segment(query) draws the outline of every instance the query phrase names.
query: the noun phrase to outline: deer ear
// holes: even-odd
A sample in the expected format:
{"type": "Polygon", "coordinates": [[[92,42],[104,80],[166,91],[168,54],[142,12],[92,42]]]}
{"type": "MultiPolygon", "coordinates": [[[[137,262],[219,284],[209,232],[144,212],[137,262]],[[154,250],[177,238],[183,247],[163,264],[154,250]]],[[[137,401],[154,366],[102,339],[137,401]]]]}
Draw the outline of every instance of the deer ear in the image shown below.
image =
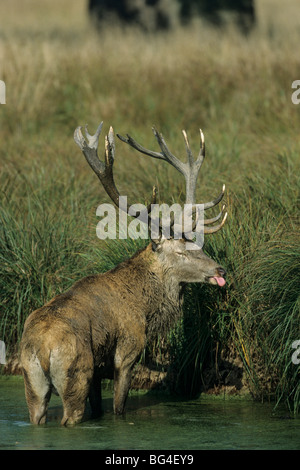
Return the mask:
{"type": "Polygon", "coordinates": [[[153,239],[151,240],[152,246],[152,251],[159,251],[161,248],[161,239],[153,239]]]}

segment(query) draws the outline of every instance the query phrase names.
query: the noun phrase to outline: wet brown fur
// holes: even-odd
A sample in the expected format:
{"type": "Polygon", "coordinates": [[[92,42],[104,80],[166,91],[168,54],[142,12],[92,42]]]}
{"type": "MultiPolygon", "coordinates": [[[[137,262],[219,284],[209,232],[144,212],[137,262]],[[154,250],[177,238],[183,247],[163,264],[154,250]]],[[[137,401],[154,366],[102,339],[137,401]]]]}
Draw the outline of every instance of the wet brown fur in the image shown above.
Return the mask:
{"type": "MultiPolygon", "coordinates": [[[[62,424],[71,424],[79,422],[83,416],[86,400],[88,395],[94,416],[99,415],[101,408],[101,378],[114,379],[114,411],[118,414],[123,412],[130,384],[132,368],[145,346],[148,337],[164,333],[181,313],[180,304],[181,281],[190,281],[178,277],[172,265],[172,258],[169,265],[164,259],[164,254],[159,255],[159,249],[150,244],[145,249],[107,273],[88,276],[75,283],[67,292],[57,296],[48,303],[31,314],[26,321],[22,338],[20,355],[24,378],[26,397],[32,423],[41,424],[46,421],[47,408],[51,393],[55,389],[62,399],[64,410],[62,424]]],[[[204,262],[199,258],[197,262],[208,265],[207,275],[214,276],[218,269],[218,265],[203,254],[204,262]]]]}

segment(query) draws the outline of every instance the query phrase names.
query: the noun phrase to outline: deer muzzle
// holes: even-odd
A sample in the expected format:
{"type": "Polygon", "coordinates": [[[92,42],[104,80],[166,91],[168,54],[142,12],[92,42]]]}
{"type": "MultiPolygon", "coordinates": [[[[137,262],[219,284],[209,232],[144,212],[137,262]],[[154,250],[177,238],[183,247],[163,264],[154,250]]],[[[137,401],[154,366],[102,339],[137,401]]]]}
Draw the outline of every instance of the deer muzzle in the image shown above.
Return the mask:
{"type": "Polygon", "coordinates": [[[226,272],[222,267],[218,267],[216,271],[217,271],[217,275],[209,278],[209,282],[212,284],[218,285],[221,287],[222,287],[226,284],[225,275],[226,277],[226,272]]]}

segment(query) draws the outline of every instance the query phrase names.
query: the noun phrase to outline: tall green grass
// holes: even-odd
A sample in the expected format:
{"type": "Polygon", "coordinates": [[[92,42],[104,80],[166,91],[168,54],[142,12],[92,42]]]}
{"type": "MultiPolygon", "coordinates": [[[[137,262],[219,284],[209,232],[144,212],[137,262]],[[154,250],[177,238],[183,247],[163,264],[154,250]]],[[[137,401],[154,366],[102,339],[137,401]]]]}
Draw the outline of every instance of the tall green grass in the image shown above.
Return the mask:
{"type": "Polygon", "coordinates": [[[256,255],[247,266],[248,277],[251,281],[248,285],[247,309],[242,322],[247,334],[244,338],[248,354],[252,361],[249,371],[253,394],[258,397],[265,395],[275,396],[278,403],[283,400],[296,412],[299,407],[300,381],[299,368],[292,361],[292,346],[294,339],[300,337],[300,297],[299,286],[300,264],[300,250],[299,237],[286,233],[284,239],[273,239],[261,245],[256,255]]]}
{"type": "Polygon", "coordinates": [[[70,204],[66,204],[66,198],[70,202],[74,198],[72,184],[67,188],[59,188],[57,183],[47,187],[40,185],[35,190],[25,178],[16,178],[9,183],[2,192],[0,218],[0,272],[1,282],[0,301],[1,309],[0,336],[4,339],[9,349],[20,340],[24,322],[30,311],[42,305],[50,298],[69,286],[81,273],[85,266],[78,255],[85,245],[83,240],[78,237],[79,230],[76,226],[79,218],[83,222],[84,212],[78,217],[80,211],[70,204]],[[50,201],[55,199],[56,208],[50,201]]]}
{"type": "MultiPolygon", "coordinates": [[[[186,393],[195,393],[205,386],[205,378],[217,387],[227,383],[218,369],[223,367],[223,374],[227,374],[224,360],[233,361],[233,366],[242,362],[245,376],[243,380],[254,397],[261,400],[273,400],[277,403],[285,402],[295,413],[299,411],[299,367],[292,362],[292,344],[300,335],[300,294],[299,283],[300,251],[299,222],[297,212],[299,201],[299,163],[296,155],[286,156],[279,155],[273,159],[278,165],[274,172],[245,177],[245,186],[241,192],[231,195],[229,207],[229,219],[221,234],[207,239],[206,251],[228,269],[228,282],[226,288],[217,292],[210,286],[193,286],[186,303],[186,316],[173,338],[179,388],[186,393]],[[283,182],[273,176],[278,171],[286,174],[283,182]],[[210,372],[217,371],[213,376],[205,373],[209,365],[210,372]],[[182,353],[177,355],[177,349],[182,353]]],[[[230,384],[230,374],[224,377],[230,384]]]]}
{"type": "MultiPolygon", "coordinates": [[[[154,124],[164,135],[173,153],[185,159],[185,148],[180,129],[186,129],[196,155],[199,147],[199,126],[204,130],[206,142],[206,159],[201,170],[197,200],[203,202],[218,194],[223,183],[227,184],[226,200],[229,217],[222,231],[206,238],[206,251],[228,269],[227,285],[223,290],[210,286],[188,286],[185,302],[185,318],[171,333],[170,348],[179,389],[186,393],[197,393],[205,385],[206,369],[213,367],[217,370],[222,361],[237,358],[243,365],[246,383],[255,398],[284,401],[296,411],[299,407],[299,367],[291,362],[293,340],[299,339],[299,143],[300,109],[291,102],[291,82],[299,77],[298,32],[286,24],[268,33],[267,16],[250,37],[244,39],[231,30],[222,35],[202,26],[176,30],[167,35],[143,36],[138,32],[107,30],[100,36],[93,32],[83,13],[83,2],[39,2],[27,0],[21,21],[15,16],[12,0],[4,8],[0,7],[3,26],[0,44],[0,78],[6,81],[8,103],[0,107],[0,338],[5,341],[10,354],[17,349],[25,319],[30,312],[86,274],[109,269],[132,254],[146,242],[133,240],[100,242],[96,237],[96,206],[108,199],[73,141],[74,128],[88,122],[91,134],[102,119],[105,133],[111,124],[119,134],[129,133],[149,148],[157,148],[150,126],[154,124]],[[66,3],[70,6],[66,21],[66,3]]],[[[149,200],[153,183],[158,185],[160,202],[184,202],[184,183],[175,170],[164,163],[142,157],[117,140],[115,168],[115,179],[121,193],[134,202],[149,200]]]]}

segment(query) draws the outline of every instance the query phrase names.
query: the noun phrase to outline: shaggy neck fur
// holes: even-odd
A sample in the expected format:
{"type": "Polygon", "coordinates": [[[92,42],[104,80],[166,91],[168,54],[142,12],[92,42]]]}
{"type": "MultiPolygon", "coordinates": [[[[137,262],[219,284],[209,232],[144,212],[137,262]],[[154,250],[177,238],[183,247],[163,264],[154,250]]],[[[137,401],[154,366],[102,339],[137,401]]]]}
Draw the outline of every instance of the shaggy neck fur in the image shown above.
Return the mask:
{"type": "Polygon", "coordinates": [[[182,288],[176,278],[172,273],[171,269],[158,254],[152,251],[151,244],[139,255],[145,260],[148,272],[147,293],[149,304],[149,308],[147,312],[147,328],[146,332],[148,341],[154,339],[158,335],[165,337],[180,317],[182,312],[181,308],[182,302],[182,288]]]}
{"type": "Polygon", "coordinates": [[[114,278],[120,283],[121,288],[132,293],[135,297],[135,302],[141,306],[141,313],[144,317],[146,322],[146,330],[147,340],[150,341],[159,335],[163,337],[167,335],[171,328],[179,318],[181,314],[181,296],[182,289],[172,269],[168,264],[163,254],[159,254],[152,249],[152,244],[136,253],[132,258],[120,264],[110,272],[110,276],[118,275],[114,278]]]}

